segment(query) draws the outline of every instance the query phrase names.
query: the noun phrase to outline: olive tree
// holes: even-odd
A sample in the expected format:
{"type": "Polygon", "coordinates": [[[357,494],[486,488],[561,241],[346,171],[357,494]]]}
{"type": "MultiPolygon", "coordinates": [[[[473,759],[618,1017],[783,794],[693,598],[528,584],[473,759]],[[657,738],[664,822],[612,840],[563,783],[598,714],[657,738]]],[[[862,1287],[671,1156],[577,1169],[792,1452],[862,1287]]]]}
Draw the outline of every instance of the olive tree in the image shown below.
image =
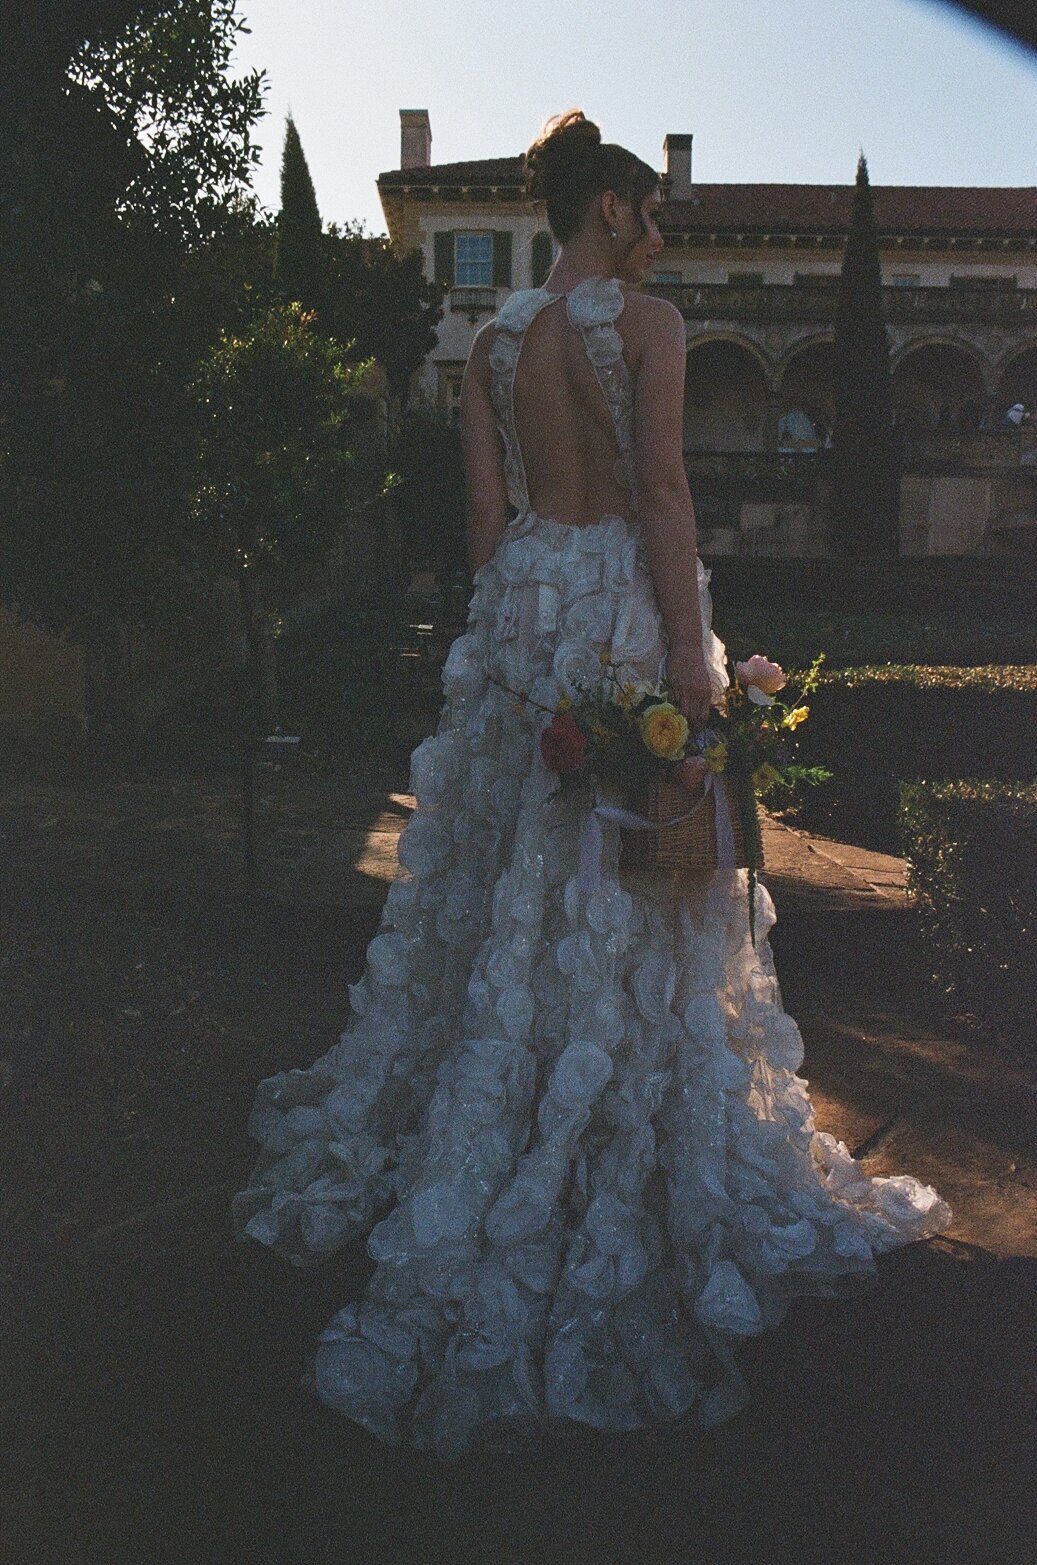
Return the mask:
{"type": "Polygon", "coordinates": [[[314,316],[297,305],[272,305],[243,335],[224,335],[201,365],[193,390],[199,419],[196,470],[186,540],[204,569],[233,577],[237,584],[243,644],[249,676],[250,700],[242,722],[245,833],[250,872],[254,872],[253,803],[256,740],[279,719],[272,647],[284,614],[301,590],[305,575],[343,541],[352,520],[374,500],[383,486],[382,454],[368,393],[372,361],[349,364],[342,346],[312,330],[314,316]]]}

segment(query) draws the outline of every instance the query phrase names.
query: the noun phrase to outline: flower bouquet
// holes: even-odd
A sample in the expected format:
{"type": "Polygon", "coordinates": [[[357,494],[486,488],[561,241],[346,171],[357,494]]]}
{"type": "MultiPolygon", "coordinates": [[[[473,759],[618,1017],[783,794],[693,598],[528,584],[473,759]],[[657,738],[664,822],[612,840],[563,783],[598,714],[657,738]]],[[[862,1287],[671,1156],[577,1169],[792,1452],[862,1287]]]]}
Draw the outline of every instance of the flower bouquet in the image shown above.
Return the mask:
{"type": "Polygon", "coordinates": [[[730,682],[702,731],[692,734],[664,674],[655,682],[621,680],[607,648],[601,654],[602,676],[591,686],[576,684],[577,698],[562,697],[540,737],[542,760],[559,778],[559,792],[593,790],[598,783],[617,785],[632,809],[591,803],[581,844],[581,880],[592,890],[600,874],[601,820],[611,820],[622,827],[621,864],[627,867],[749,868],[749,931],[755,944],[755,876],[763,861],[757,798],[771,792],[820,783],[832,775],[826,768],[802,766],[795,761],[795,732],[810,712],[802,700],[816,685],[821,653],[802,679],[796,703],[776,699],[788,682],[782,667],[759,654],[734,665],[730,682]]]}

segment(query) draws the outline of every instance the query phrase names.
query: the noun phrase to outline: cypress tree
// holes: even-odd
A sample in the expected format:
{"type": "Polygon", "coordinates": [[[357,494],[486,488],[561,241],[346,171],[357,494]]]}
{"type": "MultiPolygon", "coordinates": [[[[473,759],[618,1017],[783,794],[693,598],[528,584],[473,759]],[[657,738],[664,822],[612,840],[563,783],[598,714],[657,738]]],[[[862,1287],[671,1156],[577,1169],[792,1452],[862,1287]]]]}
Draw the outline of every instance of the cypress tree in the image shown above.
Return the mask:
{"type": "Polygon", "coordinates": [[[274,263],[274,283],[277,292],[285,302],[298,301],[306,308],[320,312],[325,302],[322,256],[322,226],[314,188],[297,128],[290,114],[287,119],[281,169],[281,208],[278,216],[274,263]]]}
{"type": "Polygon", "coordinates": [[[878,239],[866,161],[862,152],[859,158],[850,229],[845,250],[838,295],[833,360],[834,415],[832,432],[831,483],[828,511],[828,537],[832,552],[847,556],[891,557],[899,552],[900,453],[898,432],[894,428],[889,343],[882,311],[881,276],[878,239]]]}

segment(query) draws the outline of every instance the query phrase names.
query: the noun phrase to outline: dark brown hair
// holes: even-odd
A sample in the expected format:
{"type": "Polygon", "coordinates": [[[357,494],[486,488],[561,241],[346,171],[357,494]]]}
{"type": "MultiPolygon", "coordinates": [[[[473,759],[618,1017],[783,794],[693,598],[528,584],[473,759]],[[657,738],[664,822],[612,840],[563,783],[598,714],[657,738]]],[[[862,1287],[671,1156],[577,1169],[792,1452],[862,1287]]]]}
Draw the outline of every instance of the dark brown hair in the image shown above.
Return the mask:
{"type": "Polygon", "coordinates": [[[639,157],[615,143],[602,143],[600,129],[578,108],[548,119],[544,130],[524,155],[525,192],[531,201],[546,201],[549,227],[560,245],[570,241],[580,231],[589,202],[604,192],[613,189],[620,198],[630,202],[644,233],[645,227],[640,208],[645,198],[660,185],[660,175],[639,157]]]}

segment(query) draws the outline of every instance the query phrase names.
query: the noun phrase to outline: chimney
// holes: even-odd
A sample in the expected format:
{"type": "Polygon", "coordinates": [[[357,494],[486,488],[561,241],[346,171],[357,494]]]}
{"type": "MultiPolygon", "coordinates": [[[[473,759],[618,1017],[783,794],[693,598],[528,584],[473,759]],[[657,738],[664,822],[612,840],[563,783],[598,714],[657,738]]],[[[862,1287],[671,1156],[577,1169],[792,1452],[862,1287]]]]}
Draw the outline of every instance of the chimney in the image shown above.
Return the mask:
{"type": "Polygon", "coordinates": [[[683,200],[690,198],[692,185],[691,170],[692,144],[693,136],[689,133],[667,133],[663,142],[664,160],[663,174],[667,176],[666,193],[670,200],[683,200]]]}
{"type": "Polygon", "coordinates": [[[400,109],[401,131],[401,169],[416,168],[429,168],[431,164],[431,131],[429,115],[427,109],[400,109]]]}

